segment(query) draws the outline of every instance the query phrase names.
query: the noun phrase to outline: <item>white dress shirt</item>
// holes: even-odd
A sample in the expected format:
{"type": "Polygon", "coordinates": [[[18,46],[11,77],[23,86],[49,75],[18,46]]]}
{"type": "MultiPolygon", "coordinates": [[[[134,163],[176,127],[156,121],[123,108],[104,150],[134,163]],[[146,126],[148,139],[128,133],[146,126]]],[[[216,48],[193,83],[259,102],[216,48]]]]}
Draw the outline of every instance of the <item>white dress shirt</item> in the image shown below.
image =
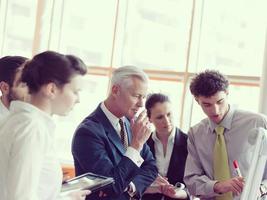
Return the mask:
{"type": "Polygon", "coordinates": [[[1,99],[1,96],[0,98],[0,121],[4,118],[9,114],[9,110],[6,108],[1,99]]]}
{"type": "Polygon", "coordinates": [[[175,134],[176,129],[174,127],[171,133],[168,138],[168,142],[167,146],[166,155],[164,155],[163,146],[162,142],[159,140],[155,132],[152,133],[152,138],[154,142],[155,154],[156,160],[156,164],[160,175],[166,177],[167,175],[168,170],[171,156],[172,154],[174,144],[175,134]]]}
{"type": "Polygon", "coordinates": [[[12,101],[10,109],[10,114],[4,121],[0,122],[0,190],[1,200],[53,200],[57,198],[60,191],[62,176],[61,167],[54,151],[53,141],[55,125],[52,119],[49,115],[30,104],[18,101],[12,101]]]}

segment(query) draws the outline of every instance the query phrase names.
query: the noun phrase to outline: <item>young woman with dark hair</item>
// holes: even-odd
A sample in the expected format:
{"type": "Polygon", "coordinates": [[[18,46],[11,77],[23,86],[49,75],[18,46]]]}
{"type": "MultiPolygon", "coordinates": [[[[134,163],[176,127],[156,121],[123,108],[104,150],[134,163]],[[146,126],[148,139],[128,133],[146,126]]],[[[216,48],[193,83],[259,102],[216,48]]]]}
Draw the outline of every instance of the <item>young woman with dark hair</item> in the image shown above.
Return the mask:
{"type": "Polygon", "coordinates": [[[84,199],[91,191],[81,191],[73,193],[63,197],[59,195],[62,179],[62,171],[54,150],[53,142],[55,125],[52,119],[52,115],[66,115],[79,100],[78,94],[81,86],[80,82],[82,77],[86,72],[86,66],[79,58],[69,55],[65,55],[50,51],[46,51],[35,56],[25,64],[20,80],[28,85],[30,95],[30,99],[28,103],[19,101],[13,101],[10,107],[11,113],[0,126],[0,191],[2,200],[53,200],[63,198],[79,200],[84,199]]]}
{"type": "Polygon", "coordinates": [[[155,131],[151,135],[147,142],[150,149],[155,158],[159,174],[153,184],[147,189],[146,194],[141,198],[144,200],[161,200],[188,199],[187,192],[180,187],[179,186],[180,190],[174,186],[180,184],[178,185],[182,186],[184,173],[186,157],[187,157],[187,135],[178,128],[174,126],[172,115],[171,103],[168,96],[160,93],[154,93],[149,95],[146,101],[145,106],[147,111],[147,115],[150,121],[155,127],[155,131]]]}

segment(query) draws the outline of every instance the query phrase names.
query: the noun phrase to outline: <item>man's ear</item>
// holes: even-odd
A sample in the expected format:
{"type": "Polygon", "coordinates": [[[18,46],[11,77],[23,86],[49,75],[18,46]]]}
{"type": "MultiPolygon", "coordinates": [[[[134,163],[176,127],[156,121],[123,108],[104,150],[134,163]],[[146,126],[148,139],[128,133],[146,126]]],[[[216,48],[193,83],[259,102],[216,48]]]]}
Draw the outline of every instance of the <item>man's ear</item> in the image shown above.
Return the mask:
{"type": "Polygon", "coordinates": [[[3,95],[5,95],[9,94],[10,90],[10,88],[9,84],[3,81],[1,81],[0,84],[0,89],[3,95]]]}
{"type": "Polygon", "coordinates": [[[113,96],[118,96],[116,95],[120,94],[120,86],[118,85],[113,85],[111,89],[111,92],[113,96]]]}
{"type": "Polygon", "coordinates": [[[226,95],[228,96],[229,92],[228,88],[227,90],[225,90],[226,95]]]}

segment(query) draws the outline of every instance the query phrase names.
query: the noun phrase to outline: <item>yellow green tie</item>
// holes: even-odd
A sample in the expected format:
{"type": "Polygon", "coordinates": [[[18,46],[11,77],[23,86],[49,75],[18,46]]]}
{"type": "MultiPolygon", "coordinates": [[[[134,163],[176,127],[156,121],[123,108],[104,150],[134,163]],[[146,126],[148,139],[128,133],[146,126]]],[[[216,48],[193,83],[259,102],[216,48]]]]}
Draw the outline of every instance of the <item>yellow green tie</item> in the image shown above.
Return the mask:
{"type": "MultiPolygon", "coordinates": [[[[216,136],[216,142],[215,140],[213,159],[214,179],[220,181],[226,180],[231,178],[229,166],[228,161],[228,156],[225,142],[224,135],[224,127],[223,127],[219,125],[219,126],[215,128],[216,136]]],[[[233,199],[231,191],[220,196],[216,197],[216,200],[231,200],[233,199]]]]}

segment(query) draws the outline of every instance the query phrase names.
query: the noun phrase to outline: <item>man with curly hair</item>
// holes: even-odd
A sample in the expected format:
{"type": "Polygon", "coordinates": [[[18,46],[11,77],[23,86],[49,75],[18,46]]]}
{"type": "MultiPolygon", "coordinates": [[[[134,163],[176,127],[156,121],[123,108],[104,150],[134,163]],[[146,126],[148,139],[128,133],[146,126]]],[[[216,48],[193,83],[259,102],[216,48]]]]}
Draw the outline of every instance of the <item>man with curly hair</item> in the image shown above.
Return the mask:
{"type": "MultiPolygon", "coordinates": [[[[240,169],[245,177],[249,169],[249,162],[243,162],[241,158],[242,153],[246,150],[246,145],[251,129],[259,127],[267,128],[267,121],[265,116],[247,111],[236,109],[227,102],[229,81],[219,71],[207,70],[196,75],[192,80],[190,86],[190,90],[195,99],[200,106],[207,117],[191,128],[188,135],[188,155],[186,164],[184,180],[191,194],[206,200],[225,200],[240,199],[240,194],[244,187],[245,182],[243,177],[239,177],[236,173],[232,164],[234,160],[238,160],[240,169]]],[[[264,177],[267,178],[265,169],[264,177]]]]}

